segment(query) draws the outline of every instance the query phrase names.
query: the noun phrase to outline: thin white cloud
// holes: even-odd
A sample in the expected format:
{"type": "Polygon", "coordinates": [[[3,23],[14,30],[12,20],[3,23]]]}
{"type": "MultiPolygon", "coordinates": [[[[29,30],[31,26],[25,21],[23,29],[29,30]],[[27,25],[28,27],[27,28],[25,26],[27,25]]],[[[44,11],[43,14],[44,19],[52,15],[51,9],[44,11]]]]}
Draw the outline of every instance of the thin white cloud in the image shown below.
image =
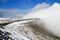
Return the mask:
{"type": "Polygon", "coordinates": [[[25,10],[15,9],[0,9],[1,14],[5,14],[9,15],[4,17],[10,17],[11,15],[11,18],[14,18],[15,15],[15,18],[19,18],[23,17],[26,13],[30,12],[30,9],[25,10]]]}
{"type": "Polygon", "coordinates": [[[13,17],[11,18],[23,18],[21,17],[25,16],[25,14],[17,13],[14,14],[14,13],[8,15],[13,17]]]}
{"type": "Polygon", "coordinates": [[[38,11],[38,10],[50,7],[50,5],[46,3],[41,3],[43,4],[39,4],[35,6],[32,10],[33,11],[38,11]]]}
{"type": "Polygon", "coordinates": [[[30,9],[25,10],[15,9],[0,9],[1,12],[23,12],[30,11],[30,9]]]}
{"type": "MultiPolygon", "coordinates": [[[[40,10],[45,9],[51,6],[49,5],[51,4],[43,3],[42,4],[38,4],[33,8],[31,10],[28,14],[30,13],[35,14],[35,12],[40,10]]],[[[25,18],[24,16],[23,18],[25,18]]]]}
{"type": "Polygon", "coordinates": [[[5,13],[10,16],[14,17],[15,15],[16,18],[25,16],[25,12],[27,15],[27,13],[32,12],[38,11],[38,10],[46,8],[50,6],[49,4],[43,3],[41,4],[39,4],[34,7],[35,8],[25,10],[15,9],[0,9],[0,12],[5,13]]]}

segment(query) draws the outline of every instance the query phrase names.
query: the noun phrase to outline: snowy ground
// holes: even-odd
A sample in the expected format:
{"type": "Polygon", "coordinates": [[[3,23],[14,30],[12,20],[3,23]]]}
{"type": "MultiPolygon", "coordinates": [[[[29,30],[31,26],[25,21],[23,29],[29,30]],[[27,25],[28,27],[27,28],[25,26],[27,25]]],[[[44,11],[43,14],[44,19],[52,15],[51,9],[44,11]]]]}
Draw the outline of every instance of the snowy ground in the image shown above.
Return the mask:
{"type": "MultiPolygon", "coordinates": [[[[40,23],[38,26],[35,22],[39,20],[40,19],[30,19],[32,20],[28,20],[16,22],[11,21],[14,22],[12,23],[11,23],[5,26],[2,26],[5,28],[2,30],[10,33],[12,34],[10,36],[15,40],[59,40],[53,37],[47,36],[41,32],[40,33],[41,30],[39,28],[40,23]],[[31,26],[31,24],[32,24],[32,25],[31,26]],[[34,27],[34,25],[35,25],[35,26],[34,27]],[[37,25],[37,26],[36,27],[36,25],[37,25]]],[[[12,21],[10,19],[8,20],[12,21]]],[[[1,27],[0,30],[2,29],[1,27]]],[[[3,20],[4,20],[4,19],[3,18],[3,20]]]]}

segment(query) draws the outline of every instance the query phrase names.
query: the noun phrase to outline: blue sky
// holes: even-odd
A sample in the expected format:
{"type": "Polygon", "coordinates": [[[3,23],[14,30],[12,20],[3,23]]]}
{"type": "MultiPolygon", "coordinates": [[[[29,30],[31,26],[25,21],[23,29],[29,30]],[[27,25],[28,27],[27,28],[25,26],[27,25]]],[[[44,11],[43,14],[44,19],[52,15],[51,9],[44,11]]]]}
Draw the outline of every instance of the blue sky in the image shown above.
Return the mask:
{"type": "MultiPolygon", "coordinates": [[[[16,12],[16,8],[18,10],[20,10],[20,12],[16,13],[15,12],[13,13],[9,12],[11,13],[7,12],[2,12],[2,15],[6,17],[14,17],[14,16],[9,14],[26,14],[29,10],[30,9],[34,8],[37,4],[41,4],[45,2],[46,3],[52,5],[56,2],[59,3],[60,3],[60,0],[0,0],[0,9],[4,9],[9,10],[15,9],[16,12]],[[23,11],[21,11],[21,10],[22,10],[23,11]]],[[[0,15],[1,15],[1,14],[0,13],[0,15]]],[[[16,17],[17,16],[15,16],[15,17],[16,17]]]]}
{"type": "Polygon", "coordinates": [[[60,0],[0,0],[0,8],[9,9],[13,9],[11,8],[15,9],[13,8],[22,9],[28,9],[32,8],[36,5],[40,3],[47,2],[45,3],[53,4],[54,2],[58,2],[59,4],[60,0]]]}

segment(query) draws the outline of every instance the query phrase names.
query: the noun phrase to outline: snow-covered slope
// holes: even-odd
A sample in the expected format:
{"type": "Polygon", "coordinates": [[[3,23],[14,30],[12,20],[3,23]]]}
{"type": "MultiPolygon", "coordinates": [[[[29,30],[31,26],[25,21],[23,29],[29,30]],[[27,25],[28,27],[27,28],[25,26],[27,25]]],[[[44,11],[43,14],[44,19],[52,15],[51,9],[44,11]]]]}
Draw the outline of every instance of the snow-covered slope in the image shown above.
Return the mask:
{"type": "MultiPolygon", "coordinates": [[[[53,37],[55,36],[49,36],[48,34],[44,34],[43,32],[43,28],[39,28],[43,25],[40,24],[42,24],[42,20],[39,24],[38,21],[39,23],[39,19],[30,19],[32,20],[28,20],[17,22],[12,23],[6,26],[3,26],[6,28],[4,30],[10,33],[11,33],[11,37],[14,39],[19,40],[50,40],[48,39],[53,40],[58,40],[60,39],[53,37]],[[14,35],[14,36],[13,37],[13,35],[14,35]],[[15,38],[15,36],[16,36],[16,37],[15,38]]],[[[44,32],[45,32],[45,31],[44,30],[44,32]]]]}
{"type": "Polygon", "coordinates": [[[0,18],[0,26],[3,26],[14,22],[21,21],[23,19],[18,19],[6,18],[0,18]]]}
{"type": "MultiPolygon", "coordinates": [[[[0,18],[0,24],[12,22],[17,20],[17,19],[5,18],[0,18]]],[[[19,20],[19,19],[18,18],[18,20],[19,20]]]]}
{"type": "Polygon", "coordinates": [[[44,28],[55,35],[59,37],[60,37],[60,4],[56,3],[51,6],[51,7],[44,9],[33,12],[29,13],[24,17],[23,16],[24,19],[29,18],[39,18],[43,21],[45,25],[44,28]]]}

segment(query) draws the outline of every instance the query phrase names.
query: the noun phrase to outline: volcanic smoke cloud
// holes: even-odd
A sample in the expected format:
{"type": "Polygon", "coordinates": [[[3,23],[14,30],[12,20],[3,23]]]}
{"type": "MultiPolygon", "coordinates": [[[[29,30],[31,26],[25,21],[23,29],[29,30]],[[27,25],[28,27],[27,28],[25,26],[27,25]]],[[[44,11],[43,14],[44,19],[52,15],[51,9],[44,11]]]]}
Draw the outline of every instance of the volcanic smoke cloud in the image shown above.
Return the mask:
{"type": "Polygon", "coordinates": [[[47,9],[42,9],[37,11],[28,13],[24,18],[23,16],[23,19],[34,18],[39,18],[43,21],[45,25],[44,28],[55,35],[59,37],[60,37],[60,4],[56,3],[50,7],[46,8],[47,9]]]}

